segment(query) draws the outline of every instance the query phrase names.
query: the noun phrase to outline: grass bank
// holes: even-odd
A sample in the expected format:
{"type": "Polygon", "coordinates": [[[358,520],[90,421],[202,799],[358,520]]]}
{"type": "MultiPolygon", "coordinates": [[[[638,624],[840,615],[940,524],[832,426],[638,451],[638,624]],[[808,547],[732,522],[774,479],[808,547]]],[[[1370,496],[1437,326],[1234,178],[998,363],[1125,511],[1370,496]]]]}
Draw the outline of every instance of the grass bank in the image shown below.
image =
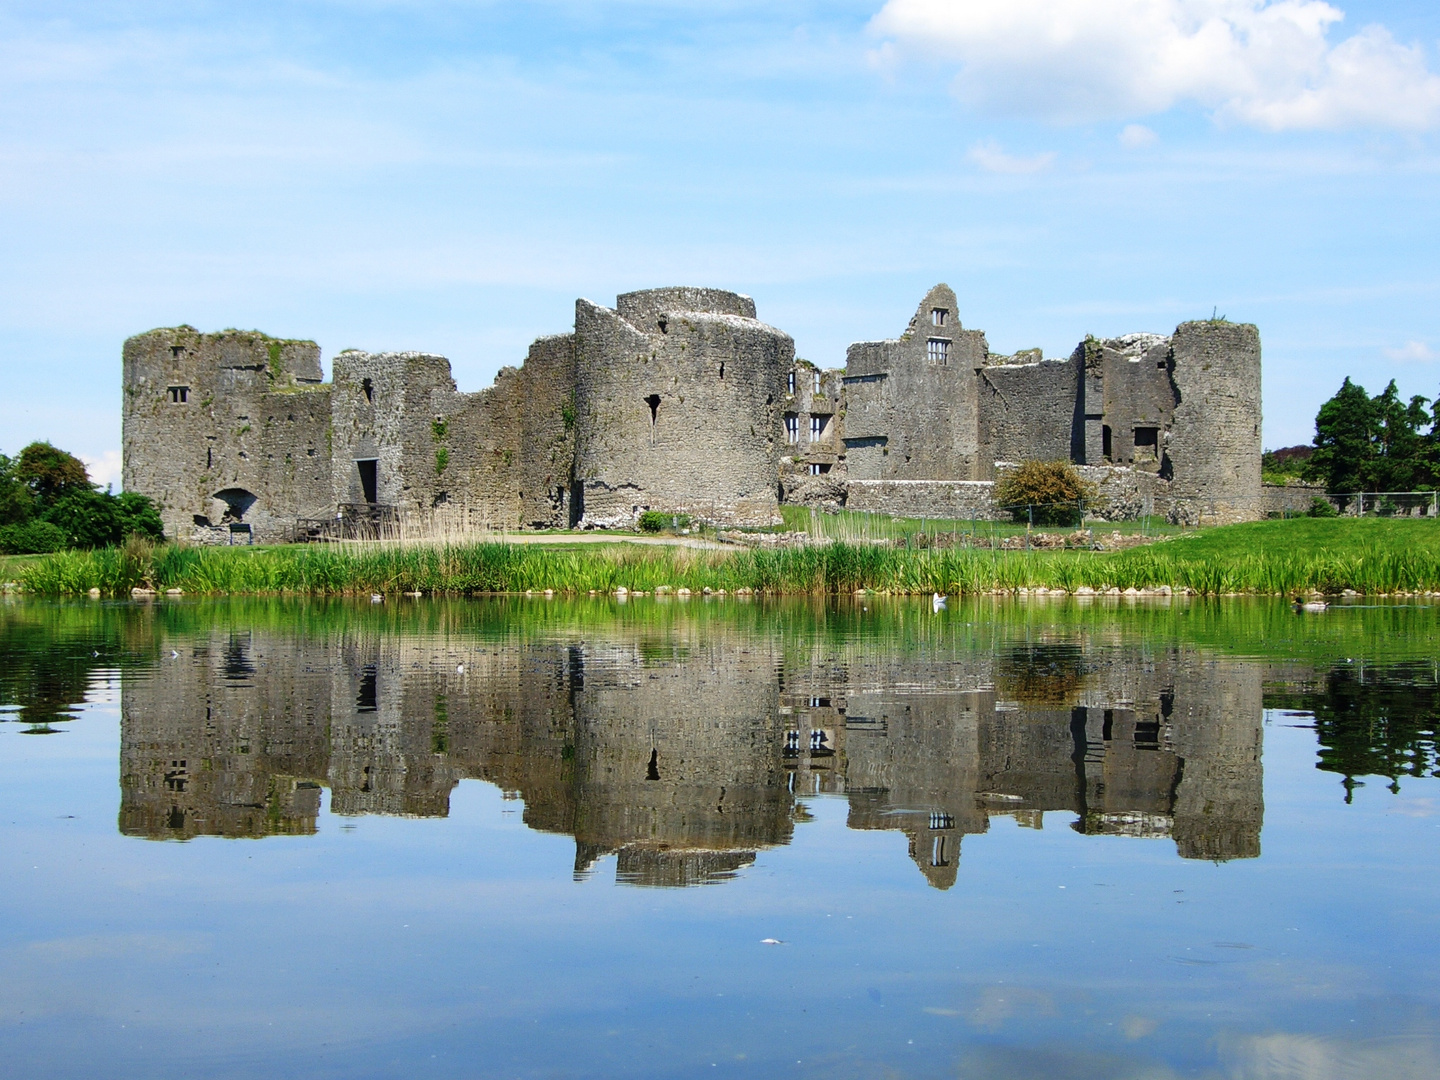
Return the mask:
{"type": "Polygon", "coordinates": [[[1440,523],[1422,520],[1298,519],[1250,523],[1202,531],[1142,548],[1118,552],[1059,551],[913,550],[841,542],[801,548],[715,552],[667,548],[563,548],[497,543],[434,546],[312,545],[266,548],[129,548],[44,556],[19,568],[19,579],[27,591],[40,595],[78,595],[97,588],[106,595],[121,595],[140,585],[201,595],[266,595],[349,596],[411,592],[449,596],[553,590],[559,593],[652,592],[659,588],[797,594],[847,593],[862,589],[899,594],[1012,592],[1023,588],[1120,590],[1167,586],[1204,595],[1355,591],[1370,594],[1440,590],[1440,523]]]}

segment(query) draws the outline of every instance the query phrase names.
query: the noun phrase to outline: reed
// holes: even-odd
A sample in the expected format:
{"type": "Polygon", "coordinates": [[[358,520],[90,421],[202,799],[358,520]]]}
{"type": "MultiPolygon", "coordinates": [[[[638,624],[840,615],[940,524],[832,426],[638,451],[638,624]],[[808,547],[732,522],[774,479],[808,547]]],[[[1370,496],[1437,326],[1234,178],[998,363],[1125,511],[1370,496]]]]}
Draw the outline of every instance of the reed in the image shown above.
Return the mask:
{"type": "Polygon", "coordinates": [[[139,548],[60,553],[21,566],[19,579],[28,592],[48,596],[80,595],[95,587],[108,595],[122,595],[139,586],[204,595],[358,596],[414,592],[456,596],[550,590],[566,594],[652,592],[661,587],[813,595],[852,593],[862,589],[895,594],[980,594],[1041,587],[1058,590],[1169,587],[1208,596],[1238,593],[1285,595],[1312,590],[1373,594],[1440,590],[1440,531],[1432,521],[1382,523],[1397,528],[1370,528],[1366,522],[1266,522],[1236,526],[1123,552],[920,549],[838,541],[806,547],[719,552],[624,545],[547,546],[503,543],[303,545],[271,548],[139,548]]]}

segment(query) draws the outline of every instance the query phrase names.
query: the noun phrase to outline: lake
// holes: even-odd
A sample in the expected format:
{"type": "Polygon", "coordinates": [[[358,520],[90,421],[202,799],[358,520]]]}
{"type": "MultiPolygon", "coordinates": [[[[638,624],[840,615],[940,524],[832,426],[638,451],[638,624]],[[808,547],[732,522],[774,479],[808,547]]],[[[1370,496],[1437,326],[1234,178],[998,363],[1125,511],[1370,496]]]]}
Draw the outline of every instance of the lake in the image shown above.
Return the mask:
{"type": "Polygon", "coordinates": [[[1394,603],[1298,614],[1280,602],[981,600],[934,611],[929,601],[773,601],[691,598],[337,602],[0,602],[0,1061],[13,1077],[543,1077],[1428,1078],[1440,1075],[1440,607],[1394,603]]]}

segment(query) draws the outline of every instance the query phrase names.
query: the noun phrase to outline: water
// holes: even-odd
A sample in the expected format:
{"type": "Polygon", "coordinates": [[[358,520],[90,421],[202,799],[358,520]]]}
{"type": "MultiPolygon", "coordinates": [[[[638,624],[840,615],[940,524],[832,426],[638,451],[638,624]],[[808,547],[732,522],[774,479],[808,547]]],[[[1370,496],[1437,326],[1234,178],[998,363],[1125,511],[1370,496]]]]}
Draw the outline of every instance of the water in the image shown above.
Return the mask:
{"type": "Polygon", "coordinates": [[[769,604],[633,601],[2,605],[0,620],[0,1055],[7,1077],[408,1077],[658,1076],[1407,1078],[1440,1076],[1440,792],[1436,755],[1440,620],[1434,607],[1368,607],[1301,616],[1268,602],[1117,607],[1010,601],[932,611],[912,603],[769,604]]]}

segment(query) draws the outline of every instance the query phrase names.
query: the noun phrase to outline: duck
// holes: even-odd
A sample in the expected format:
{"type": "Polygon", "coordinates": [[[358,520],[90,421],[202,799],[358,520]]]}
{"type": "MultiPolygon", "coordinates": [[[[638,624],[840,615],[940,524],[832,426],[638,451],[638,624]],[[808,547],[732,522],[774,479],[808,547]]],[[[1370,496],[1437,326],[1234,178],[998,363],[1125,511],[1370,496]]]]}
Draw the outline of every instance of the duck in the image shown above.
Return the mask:
{"type": "Polygon", "coordinates": [[[937,613],[942,610],[946,609],[947,596],[937,592],[932,595],[932,612],[937,613]]]}
{"type": "Polygon", "coordinates": [[[1295,611],[1309,613],[1323,613],[1328,609],[1329,605],[1328,601],[1312,599],[1308,600],[1296,596],[1292,605],[1295,611]]]}
{"type": "Polygon", "coordinates": [[[372,603],[383,603],[384,598],[382,594],[376,593],[372,593],[370,599],[372,603]]]}

